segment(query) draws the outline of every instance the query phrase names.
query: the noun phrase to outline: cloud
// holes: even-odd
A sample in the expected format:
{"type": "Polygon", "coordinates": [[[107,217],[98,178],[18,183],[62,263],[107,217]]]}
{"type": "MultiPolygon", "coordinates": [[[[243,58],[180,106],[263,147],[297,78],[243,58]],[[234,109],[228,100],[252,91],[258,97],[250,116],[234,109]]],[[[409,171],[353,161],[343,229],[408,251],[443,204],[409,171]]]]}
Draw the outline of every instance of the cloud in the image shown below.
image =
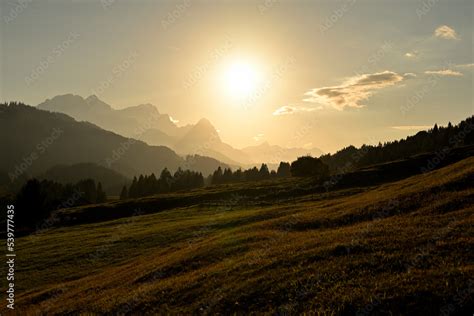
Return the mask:
{"type": "Polygon", "coordinates": [[[444,69],[446,70],[439,70],[425,71],[425,74],[430,74],[444,76],[462,76],[464,75],[460,72],[449,69],[444,69]]]}
{"type": "Polygon", "coordinates": [[[273,114],[275,116],[285,115],[292,114],[295,112],[295,108],[290,106],[282,106],[274,111],[273,114]]]}
{"type": "Polygon", "coordinates": [[[403,77],[407,79],[408,78],[415,78],[417,75],[414,73],[404,73],[403,77]]]}
{"type": "Polygon", "coordinates": [[[461,68],[474,68],[474,63],[468,63],[466,64],[460,64],[456,65],[456,67],[461,68]]]}
{"type": "Polygon", "coordinates": [[[417,53],[419,52],[415,50],[415,51],[405,53],[405,57],[412,58],[413,58],[417,57],[419,53],[417,53]]]}
{"type": "Polygon", "coordinates": [[[173,119],[170,115],[169,117],[170,121],[175,124],[179,123],[179,120],[173,119]]]}
{"type": "Polygon", "coordinates": [[[339,86],[326,87],[313,89],[305,93],[308,97],[304,101],[309,102],[322,103],[333,107],[339,110],[342,110],[347,107],[354,108],[361,108],[365,106],[360,102],[366,100],[373,95],[376,91],[386,87],[394,85],[409,77],[405,77],[394,72],[388,71],[369,74],[363,74],[349,78],[339,86]]]}
{"type": "Polygon", "coordinates": [[[431,128],[433,126],[421,125],[405,125],[401,126],[392,126],[391,128],[399,130],[407,131],[416,130],[426,130],[431,128]]]}
{"type": "Polygon", "coordinates": [[[447,39],[451,39],[453,40],[458,39],[458,36],[455,30],[452,28],[446,25],[441,25],[443,26],[439,26],[435,31],[435,36],[440,38],[447,39]]]}
{"type": "Polygon", "coordinates": [[[289,115],[292,114],[299,112],[312,112],[323,108],[321,107],[312,107],[310,108],[306,107],[294,106],[290,106],[286,105],[288,106],[282,106],[274,111],[272,114],[275,116],[289,115]]]}
{"type": "Polygon", "coordinates": [[[261,133],[257,134],[257,135],[253,137],[253,140],[256,142],[258,142],[263,139],[265,135],[262,133],[261,133]]]}

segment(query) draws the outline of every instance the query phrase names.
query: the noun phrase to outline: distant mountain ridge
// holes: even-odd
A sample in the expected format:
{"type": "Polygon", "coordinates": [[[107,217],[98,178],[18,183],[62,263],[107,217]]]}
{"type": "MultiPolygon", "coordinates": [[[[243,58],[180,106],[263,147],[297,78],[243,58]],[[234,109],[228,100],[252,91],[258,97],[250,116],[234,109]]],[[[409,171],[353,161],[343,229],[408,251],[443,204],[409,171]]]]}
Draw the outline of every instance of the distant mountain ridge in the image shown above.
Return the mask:
{"type": "Polygon", "coordinates": [[[180,167],[201,172],[215,169],[219,166],[228,167],[227,165],[209,157],[183,158],[166,146],[151,146],[141,141],[124,137],[87,122],[79,122],[65,114],[49,112],[22,104],[0,104],[0,141],[3,153],[0,162],[0,171],[10,175],[25,176],[37,176],[58,165],[71,165],[85,163],[92,163],[104,166],[122,174],[129,178],[141,174],[159,174],[165,167],[173,171],[180,167]]]}
{"type": "Polygon", "coordinates": [[[165,146],[169,147],[181,155],[197,154],[203,156],[209,156],[232,166],[249,166],[264,163],[278,163],[278,157],[285,161],[291,161],[304,154],[319,155],[323,152],[316,148],[309,150],[298,148],[284,148],[274,145],[253,146],[242,149],[235,148],[221,140],[217,131],[210,121],[204,118],[193,125],[177,126],[168,114],[161,114],[154,105],[148,103],[117,110],[100,100],[95,94],[84,99],[79,95],[65,94],[48,99],[37,106],[40,109],[68,114],[78,120],[87,121],[124,136],[140,139],[150,145],[165,146]]]}
{"type": "Polygon", "coordinates": [[[201,119],[172,147],[179,153],[185,153],[202,154],[210,156],[232,165],[247,164],[251,164],[254,162],[251,158],[241,151],[225,143],[221,140],[217,131],[208,119],[201,119]]]}
{"type": "Polygon", "coordinates": [[[320,149],[316,148],[284,148],[280,146],[276,145],[271,145],[266,141],[258,145],[246,147],[241,150],[249,156],[250,156],[259,161],[271,163],[278,163],[281,161],[292,161],[301,156],[310,155],[314,157],[318,157],[324,153],[320,149]]]}
{"type": "Polygon", "coordinates": [[[58,112],[66,114],[80,121],[87,121],[97,125],[104,129],[109,130],[128,137],[138,138],[142,134],[144,130],[152,130],[154,126],[159,126],[161,131],[170,136],[176,137],[184,134],[188,129],[188,127],[178,127],[172,121],[169,115],[159,113],[156,107],[151,104],[143,104],[118,110],[114,109],[94,95],[84,98],[78,95],[68,94],[53,97],[37,105],[37,108],[54,112],[58,112]]]}

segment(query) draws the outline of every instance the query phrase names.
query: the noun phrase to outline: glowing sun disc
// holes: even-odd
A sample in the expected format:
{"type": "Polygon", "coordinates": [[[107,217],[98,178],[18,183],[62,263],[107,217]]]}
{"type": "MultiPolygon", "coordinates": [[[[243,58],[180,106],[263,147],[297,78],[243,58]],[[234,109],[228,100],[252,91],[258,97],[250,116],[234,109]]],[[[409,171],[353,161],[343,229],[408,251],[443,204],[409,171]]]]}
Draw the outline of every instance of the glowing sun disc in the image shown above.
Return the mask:
{"type": "Polygon", "coordinates": [[[241,61],[231,63],[225,70],[224,77],[224,84],[226,89],[231,96],[241,98],[247,97],[251,95],[257,88],[261,79],[260,74],[257,68],[253,65],[249,63],[241,61]]]}

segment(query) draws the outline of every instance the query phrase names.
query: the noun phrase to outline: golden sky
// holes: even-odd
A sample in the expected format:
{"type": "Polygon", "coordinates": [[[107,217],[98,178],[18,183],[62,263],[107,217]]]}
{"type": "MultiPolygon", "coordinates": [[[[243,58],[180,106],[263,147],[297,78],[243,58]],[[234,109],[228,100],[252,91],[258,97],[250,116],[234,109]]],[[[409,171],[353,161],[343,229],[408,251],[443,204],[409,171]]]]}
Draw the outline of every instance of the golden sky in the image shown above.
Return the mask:
{"type": "Polygon", "coordinates": [[[456,122],[473,114],[473,34],[473,1],[405,1],[401,4],[390,1],[175,1],[102,1],[41,1],[25,2],[19,7],[17,2],[1,2],[1,97],[3,101],[18,100],[35,105],[58,94],[73,93],[86,97],[93,94],[115,107],[120,108],[151,102],[163,113],[168,113],[181,124],[194,123],[203,117],[208,118],[220,132],[222,139],[236,147],[252,145],[265,141],[283,146],[315,147],[331,152],[351,144],[358,145],[404,137],[435,123],[456,122]]]}

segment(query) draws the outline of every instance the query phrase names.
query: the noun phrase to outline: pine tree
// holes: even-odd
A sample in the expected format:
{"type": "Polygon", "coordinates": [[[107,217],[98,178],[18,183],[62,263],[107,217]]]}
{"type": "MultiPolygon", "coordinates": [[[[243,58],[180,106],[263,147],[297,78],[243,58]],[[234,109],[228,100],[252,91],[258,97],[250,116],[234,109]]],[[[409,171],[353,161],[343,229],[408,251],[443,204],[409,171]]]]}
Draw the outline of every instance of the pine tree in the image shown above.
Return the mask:
{"type": "Polygon", "coordinates": [[[120,194],[120,199],[123,200],[128,198],[128,193],[126,185],[124,185],[120,194]]]}
{"type": "Polygon", "coordinates": [[[137,180],[136,175],[133,179],[132,184],[131,184],[129,189],[129,193],[128,197],[133,198],[134,198],[138,197],[137,186],[137,180]]]}
{"type": "Polygon", "coordinates": [[[173,180],[173,178],[171,174],[167,168],[164,168],[161,173],[160,175],[159,182],[159,192],[167,192],[171,189],[171,185],[173,180]]]}
{"type": "Polygon", "coordinates": [[[220,165],[216,171],[215,170],[212,176],[212,184],[217,184],[222,183],[222,179],[223,175],[222,168],[221,169],[220,165]]]}
{"type": "Polygon", "coordinates": [[[106,201],[106,195],[102,188],[102,186],[101,182],[98,182],[97,186],[96,201],[98,203],[102,203],[106,201]]]}
{"type": "Polygon", "coordinates": [[[280,177],[287,177],[291,176],[290,168],[290,164],[287,162],[280,162],[280,164],[277,170],[277,176],[280,177]]]}
{"type": "Polygon", "coordinates": [[[259,178],[262,179],[268,179],[270,175],[269,170],[267,165],[263,163],[259,171],[259,178]]]}
{"type": "Polygon", "coordinates": [[[223,173],[222,178],[222,183],[228,183],[232,182],[232,170],[230,168],[226,168],[223,173]]]}

